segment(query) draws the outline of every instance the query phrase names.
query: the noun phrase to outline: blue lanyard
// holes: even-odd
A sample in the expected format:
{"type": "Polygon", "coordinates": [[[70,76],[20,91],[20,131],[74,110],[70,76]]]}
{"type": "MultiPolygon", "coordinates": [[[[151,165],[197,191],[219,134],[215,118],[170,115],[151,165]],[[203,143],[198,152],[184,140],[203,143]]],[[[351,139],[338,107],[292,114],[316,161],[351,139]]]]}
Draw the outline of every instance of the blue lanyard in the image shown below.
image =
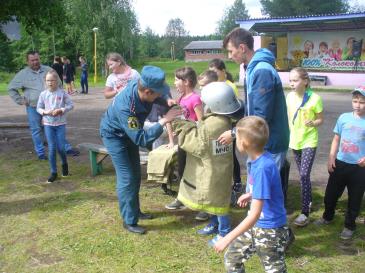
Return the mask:
{"type": "Polygon", "coordinates": [[[310,98],[312,94],[312,92],[309,88],[308,90],[306,90],[304,94],[303,99],[300,105],[296,111],[293,117],[292,123],[293,123],[294,126],[294,122],[297,116],[299,109],[305,105],[308,101],[310,98]]]}

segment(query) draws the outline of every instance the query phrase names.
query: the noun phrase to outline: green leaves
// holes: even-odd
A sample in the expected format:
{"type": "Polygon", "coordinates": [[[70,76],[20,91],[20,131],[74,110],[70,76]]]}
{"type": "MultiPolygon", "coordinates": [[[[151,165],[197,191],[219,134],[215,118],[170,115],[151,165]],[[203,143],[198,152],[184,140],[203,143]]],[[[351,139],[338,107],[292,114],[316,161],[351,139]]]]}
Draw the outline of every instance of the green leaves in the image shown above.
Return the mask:
{"type": "Polygon", "coordinates": [[[320,1],[304,0],[260,0],[261,4],[263,8],[262,10],[263,14],[268,15],[271,17],[290,16],[304,15],[317,14],[321,14],[340,13],[347,12],[349,9],[348,0],[324,0],[320,1]]]}
{"type": "Polygon", "coordinates": [[[237,23],[236,25],[236,20],[241,20],[250,18],[249,17],[248,12],[246,9],[245,5],[242,0],[235,0],[235,1],[231,7],[227,8],[224,12],[224,14],[218,23],[217,32],[219,34],[223,37],[230,32],[233,28],[238,27],[237,23]]]}

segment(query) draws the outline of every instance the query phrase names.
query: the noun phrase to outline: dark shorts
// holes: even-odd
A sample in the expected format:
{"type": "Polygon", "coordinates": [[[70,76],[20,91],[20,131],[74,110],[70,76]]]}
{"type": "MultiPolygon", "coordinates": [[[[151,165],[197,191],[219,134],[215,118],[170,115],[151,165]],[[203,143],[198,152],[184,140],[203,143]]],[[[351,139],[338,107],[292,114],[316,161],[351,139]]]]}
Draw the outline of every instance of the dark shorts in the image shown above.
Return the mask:
{"type": "Polygon", "coordinates": [[[66,77],[64,81],[66,84],[69,84],[74,81],[74,78],[72,77],[66,77]]]}

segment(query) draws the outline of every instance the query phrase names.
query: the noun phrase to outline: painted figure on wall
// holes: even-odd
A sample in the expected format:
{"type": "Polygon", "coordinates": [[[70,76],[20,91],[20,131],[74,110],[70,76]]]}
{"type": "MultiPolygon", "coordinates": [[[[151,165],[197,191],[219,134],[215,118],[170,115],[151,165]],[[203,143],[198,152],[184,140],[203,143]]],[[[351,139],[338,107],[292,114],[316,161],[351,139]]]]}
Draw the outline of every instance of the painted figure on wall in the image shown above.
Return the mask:
{"type": "Polygon", "coordinates": [[[313,58],[315,57],[314,48],[314,43],[312,41],[308,40],[307,39],[304,43],[304,48],[303,52],[304,52],[306,58],[313,58]]]}
{"type": "Polygon", "coordinates": [[[329,58],[328,49],[328,44],[326,42],[322,41],[323,42],[320,42],[319,46],[319,50],[317,56],[317,58],[329,58]]]}
{"type": "Polygon", "coordinates": [[[354,60],[353,53],[353,43],[355,39],[355,37],[349,37],[346,42],[346,46],[347,45],[343,50],[342,56],[342,60],[354,60]]]}
{"type": "Polygon", "coordinates": [[[365,61],[365,38],[363,38],[362,41],[362,47],[360,60],[363,61],[365,61]]]}
{"type": "Polygon", "coordinates": [[[340,46],[340,43],[338,39],[336,39],[332,41],[332,46],[329,50],[328,52],[330,57],[338,61],[342,60],[342,50],[340,46]]]}

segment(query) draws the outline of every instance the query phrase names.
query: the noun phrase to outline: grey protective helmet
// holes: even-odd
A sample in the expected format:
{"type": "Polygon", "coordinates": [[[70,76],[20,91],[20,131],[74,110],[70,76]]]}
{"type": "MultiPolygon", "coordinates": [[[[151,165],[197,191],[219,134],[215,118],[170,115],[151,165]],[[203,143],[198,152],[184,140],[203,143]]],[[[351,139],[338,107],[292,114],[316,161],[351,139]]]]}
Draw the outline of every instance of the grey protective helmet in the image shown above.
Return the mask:
{"type": "Polygon", "coordinates": [[[201,93],[201,99],[205,104],[213,113],[220,114],[232,114],[236,112],[241,109],[241,102],[237,99],[231,86],[224,82],[212,82],[202,88],[201,93]]]}

